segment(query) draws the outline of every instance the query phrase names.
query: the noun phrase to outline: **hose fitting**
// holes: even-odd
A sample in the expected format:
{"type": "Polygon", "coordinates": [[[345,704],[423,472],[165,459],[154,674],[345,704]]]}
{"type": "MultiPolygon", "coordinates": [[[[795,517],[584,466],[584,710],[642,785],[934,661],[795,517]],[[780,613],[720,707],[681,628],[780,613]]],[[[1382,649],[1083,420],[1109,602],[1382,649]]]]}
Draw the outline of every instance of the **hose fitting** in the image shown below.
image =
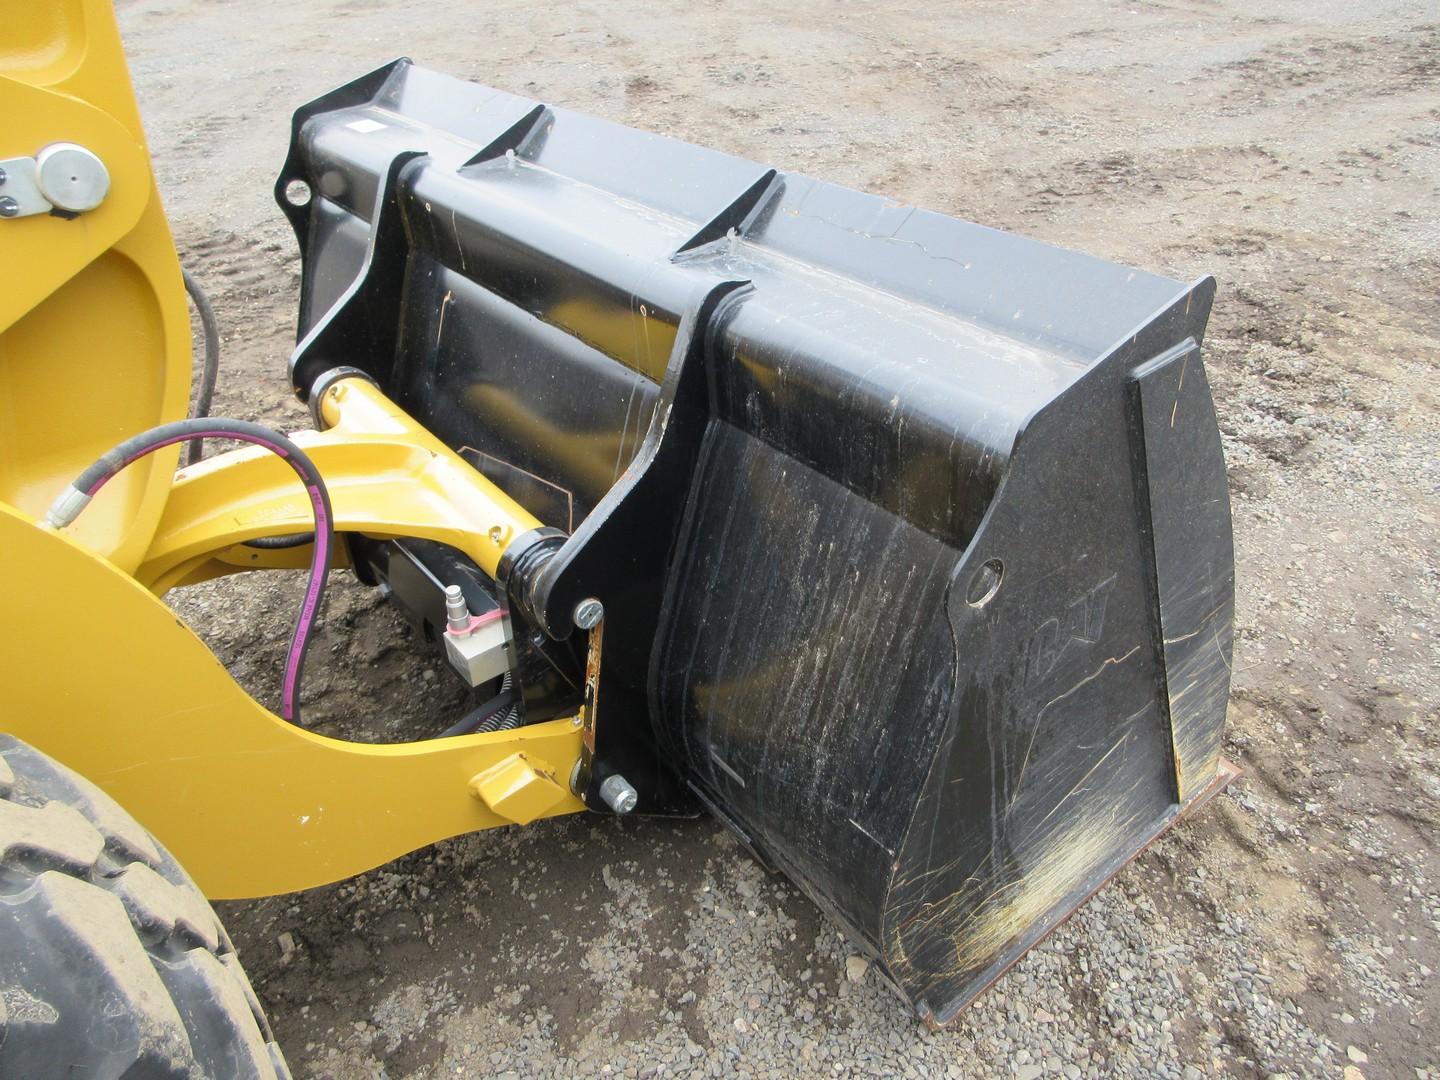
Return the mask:
{"type": "Polygon", "coordinates": [[[46,512],[45,524],[52,529],[58,530],[69,526],[91,501],[92,496],[72,485],[66,488],[55,500],[46,512]]]}

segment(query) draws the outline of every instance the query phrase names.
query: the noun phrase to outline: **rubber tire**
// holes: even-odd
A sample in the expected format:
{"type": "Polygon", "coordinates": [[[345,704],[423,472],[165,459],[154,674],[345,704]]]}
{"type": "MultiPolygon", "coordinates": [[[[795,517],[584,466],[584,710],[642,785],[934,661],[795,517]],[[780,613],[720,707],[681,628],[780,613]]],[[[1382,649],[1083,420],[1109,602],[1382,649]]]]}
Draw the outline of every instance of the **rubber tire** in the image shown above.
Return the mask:
{"type": "Polygon", "coordinates": [[[208,902],[177,863],[120,805],[79,775],[15,738],[0,734],[0,1077],[159,1078],[286,1080],[290,1075],[230,940],[208,902]]]}

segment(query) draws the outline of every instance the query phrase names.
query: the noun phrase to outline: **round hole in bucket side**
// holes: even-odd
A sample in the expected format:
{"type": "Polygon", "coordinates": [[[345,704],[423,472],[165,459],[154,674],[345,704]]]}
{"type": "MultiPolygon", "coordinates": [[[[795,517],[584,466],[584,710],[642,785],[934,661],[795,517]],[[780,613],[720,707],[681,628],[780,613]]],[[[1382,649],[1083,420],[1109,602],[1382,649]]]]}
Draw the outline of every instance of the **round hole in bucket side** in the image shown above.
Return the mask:
{"type": "Polygon", "coordinates": [[[973,607],[979,608],[984,606],[994,597],[1000,586],[1004,575],[1003,562],[997,558],[992,558],[983,563],[972,576],[967,591],[967,602],[973,607]]]}
{"type": "Polygon", "coordinates": [[[291,206],[302,207],[309,203],[311,196],[311,190],[308,183],[300,179],[293,179],[286,184],[284,191],[284,197],[291,206]]]}

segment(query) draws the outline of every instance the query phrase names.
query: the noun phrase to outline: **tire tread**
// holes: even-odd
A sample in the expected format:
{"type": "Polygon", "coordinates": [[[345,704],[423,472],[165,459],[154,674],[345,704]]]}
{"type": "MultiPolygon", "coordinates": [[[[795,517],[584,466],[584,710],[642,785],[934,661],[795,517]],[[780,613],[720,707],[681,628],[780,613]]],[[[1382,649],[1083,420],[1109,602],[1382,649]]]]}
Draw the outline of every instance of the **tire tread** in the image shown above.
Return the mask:
{"type": "Polygon", "coordinates": [[[176,861],[110,797],[75,773],[10,735],[0,735],[0,1076],[77,1075],[93,1077],[285,1080],[290,1075],[256,996],[213,909],[176,861]]]}

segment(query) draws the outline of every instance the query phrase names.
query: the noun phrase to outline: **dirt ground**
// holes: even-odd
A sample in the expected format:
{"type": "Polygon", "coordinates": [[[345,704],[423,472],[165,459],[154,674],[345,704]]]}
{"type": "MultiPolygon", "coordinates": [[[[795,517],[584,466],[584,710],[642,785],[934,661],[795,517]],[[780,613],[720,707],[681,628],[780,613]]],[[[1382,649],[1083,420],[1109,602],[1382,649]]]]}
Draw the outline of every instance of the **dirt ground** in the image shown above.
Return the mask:
{"type": "MultiPolygon", "coordinates": [[[[225,330],[218,413],[304,427],[284,374],[298,280],[296,247],[270,197],[294,106],[399,54],[460,76],[1187,280],[1213,273],[1220,285],[1206,351],[1229,463],[1237,548],[1238,628],[1227,750],[1246,779],[1149,851],[943,1034],[922,1029],[838,935],[789,884],[761,873],[715,824],[569,819],[441,843],[356,879],[304,894],[220,905],[298,1076],[584,1075],[1253,1076],[1440,1077],[1440,715],[1440,401],[1440,258],[1440,10],[1427,3],[1178,1],[832,5],[816,0],[526,4],[121,0],[117,7],[181,259],[211,291],[225,330]]],[[[339,580],[309,669],[308,707],[320,730],[389,738],[449,723],[464,695],[373,593],[339,580]]],[[[174,602],[252,690],[268,701],[300,582],[279,576],[194,589],[174,602]]]]}

